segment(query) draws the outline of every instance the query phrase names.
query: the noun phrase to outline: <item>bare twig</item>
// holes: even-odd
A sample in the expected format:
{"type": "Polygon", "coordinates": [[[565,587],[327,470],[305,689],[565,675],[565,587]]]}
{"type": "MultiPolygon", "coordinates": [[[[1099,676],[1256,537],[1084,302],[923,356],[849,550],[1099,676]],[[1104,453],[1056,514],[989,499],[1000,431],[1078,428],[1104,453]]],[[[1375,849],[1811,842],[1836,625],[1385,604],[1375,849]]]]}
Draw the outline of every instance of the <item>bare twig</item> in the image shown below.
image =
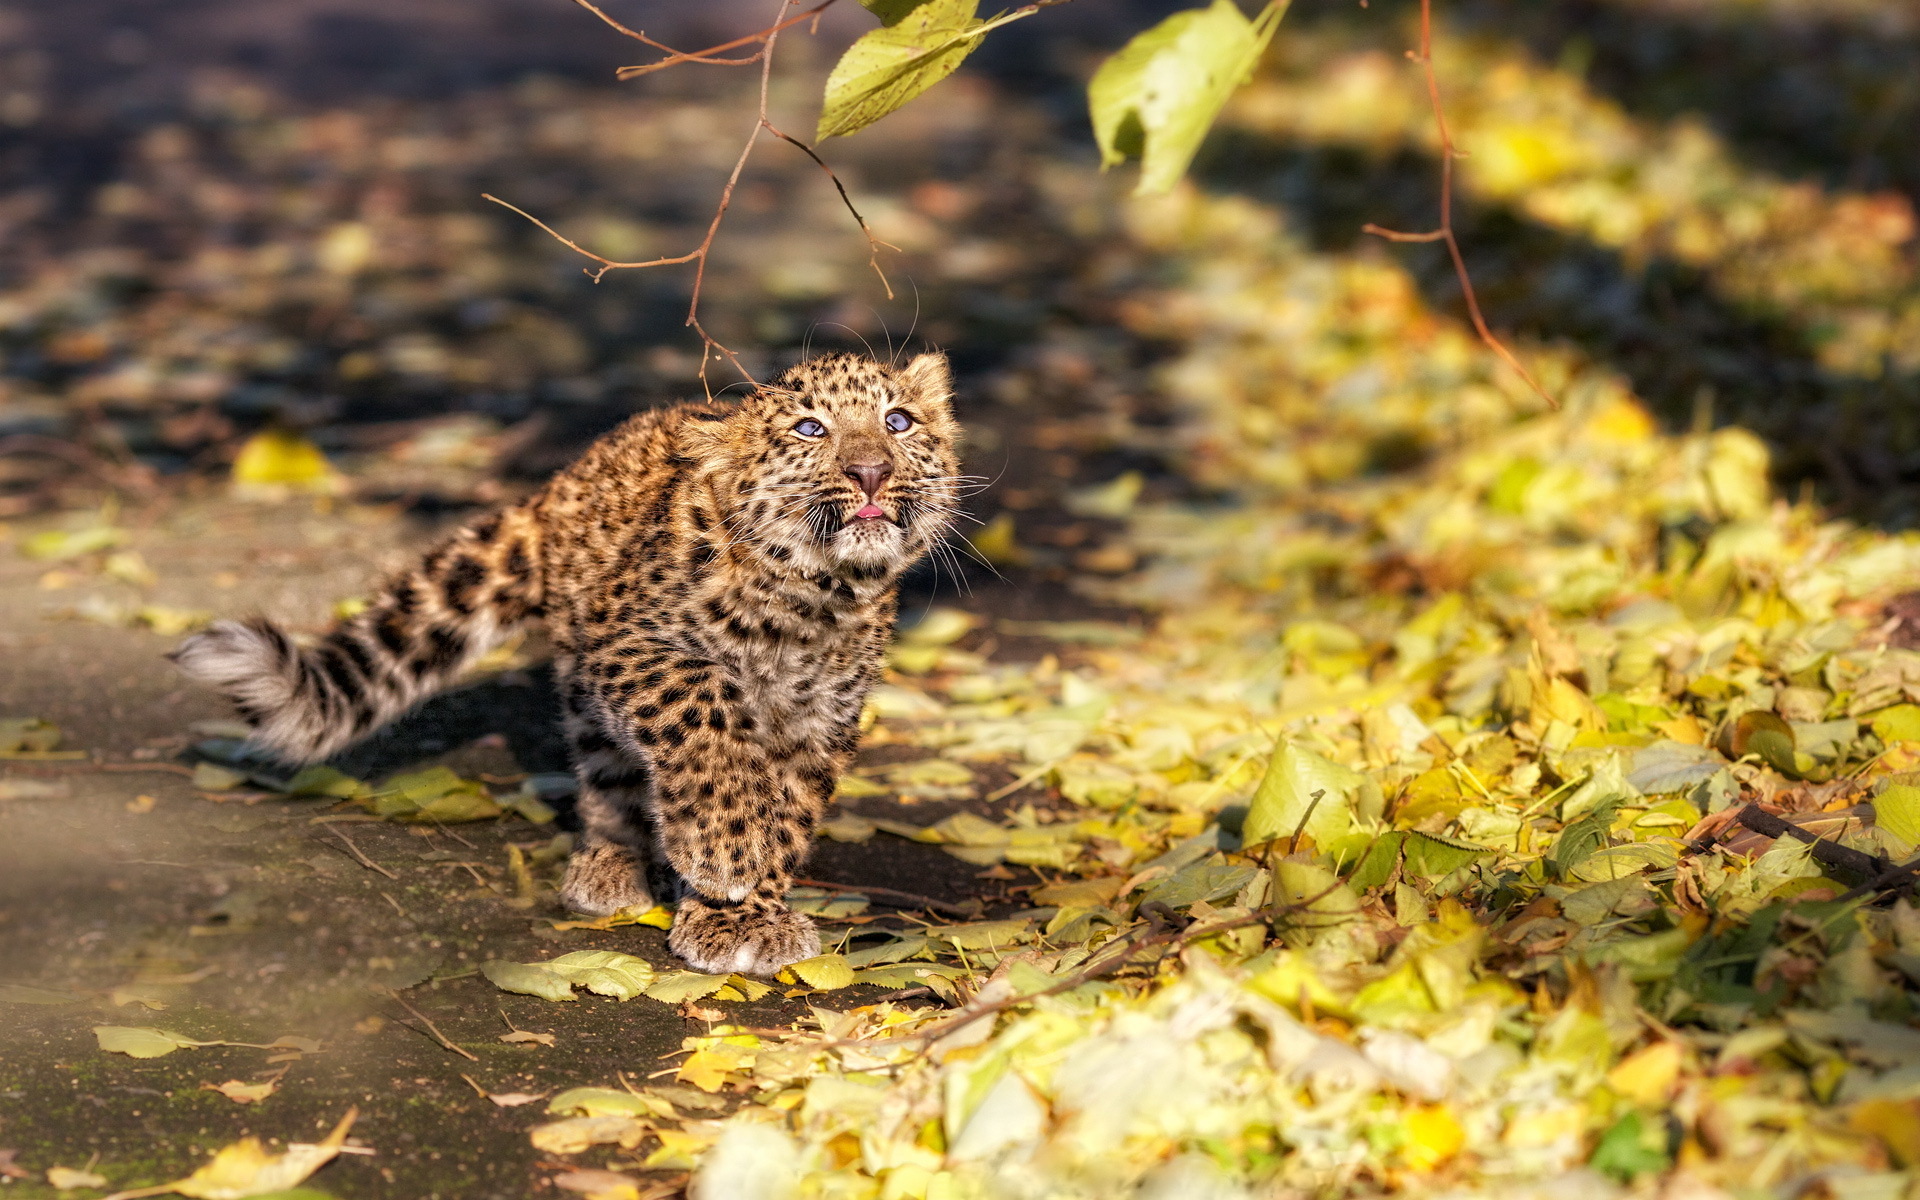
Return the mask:
{"type": "Polygon", "coordinates": [[[1892,864],[1886,859],[1873,856],[1819,836],[1753,804],[1746,804],[1738,813],[1736,819],[1740,825],[1763,836],[1777,839],[1782,836],[1789,836],[1809,846],[1811,856],[1824,865],[1844,872],[1873,886],[1892,871],[1892,864]]]}
{"type": "Polygon", "coordinates": [[[432,1021],[406,1001],[398,992],[391,988],[384,988],[385,993],[410,1014],[421,1022],[437,1042],[445,1048],[471,1061],[479,1062],[478,1057],[462,1047],[452,1042],[437,1028],[432,1021]]]}
{"type": "MultiPolygon", "coordinates": [[[[1205,925],[1191,925],[1178,930],[1155,918],[1140,937],[1117,936],[1104,945],[1082,969],[1046,988],[968,1008],[946,1019],[889,1042],[929,1042],[979,1020],[1033,1000],[1072,989],[1122,969],[1141,951],[1165,944],[1175,951],[1186,944],[1250,925],[1270,923],[1297,914],[1344,919],[1360,915],[1358,910],[1317,911],[1312,907],[1345,885],[1337,878],[1332,884],[1314,895],[1256,910],[1241,918],[1205,925]]],[[[813,1049],[875,1044],[873,1039],[831,1039],[808,1044],[813,1049]]]]}
{"type": "Polygon", "coordinates": [[[1362,231],[1394,242],[1409,243],[1445,242],[1473,325],[1482,343],[1517,373],[1552,409],[1560,407],[1556,399],[1543,388],[1509,348],[1491,330],[1485,320],[1453,224],[1453,166],[1458,153],[1452,139],[1440,95],[1433,61],[1431,0],[1420,0],[1420,50],[1407,52],[1409,58],[1421,64],[1440,142],[1441,174],[1439,227],[1428,232],[1412,233],[1390,230],[1372,223],[1365,224],[1362,231]]]}
{"type": "MultiPolygon", "coordinates": [[[[686,322],[702,339],[701,379],[711,396],[706,374],[709,356],[724,357],[748,383],[756,382],[735,353],[703,326],[698,312],[712,247],[746,166],[763,132],[796,147],[825,172],[868,243],[869,262],[891,300],[895,294],[880,262],[880,251],[900,249],[874,235],[840,178],[810,145],[776,127],[769,119],[770,78],[774,51],[781,31],[815,19],[836,0],[824,0],[789,16],[799,0],[781,0],[772,23],[763,29],[699,51],[681,52],[613,18],[590,0],[574,1],[613,29],[667,55],[655,62],[619,68],[617,78],[629,79],[684,62],[732,66],[761,65],[758,108],[753,125],[720,192],[711,220],[699,244],[687,253],[639,261],[616,261],[582,247],[527,211],[488,193],[482,197],[523,217],[568,248],[598,264],[583,271],[597,283],[610,271],[692,264],[696,265],[686,322]],[[717,56],[758,42],[759,48],[749,55],[728,58],[717,56]]],[[[1035,0],[967,30],[964,39],[975,40],[995,29],[1069,0],[1035,0]]]]}
{"type": "Polygon", "coordinates": [[[775,127],[763,119],[762,126],[774,136],[791,144],[800,150],[826,173],[850,214],[857,223],[869,246],[869,265],[875,272],[883,286],[888,300],[894,299],[895,293],[879,262],[879,252],[882,247],[899,253],[901,248],[875,236],[854,204],[841,180],[828,164],[807,144],[775,127]]]}
{"type": "MultiPolygon", "coordinates": [[[[761,50],[734,65],[757,61],[761,64],[757,112],[753,125],[722,188],[706,232],[696,248],[683,255],[628,262],[612,260],[591,251],[562,236],[544,222],[512,204],[486,193],[482,197],[525,217],[567,247],[600,264],[598,268],[585,268],[585,273],[597,283],[610,271],[694,263],[695,272],[686,322],[702,339],[701,381],[707,385],[707,362],[714,353],[727,359],[748,383],[757,382],[733,351],[711,335],[699,319],[699,306],[712,247],[746,166],[763,131],[784,137],[768,122],[768,110],[773,53],[781,31],[822,11],[831,0],[790,19],[786,16],[796,0],[781,0],[774,23],[765,29],[723,45],[689,55],[678,53],[642,68],[622,68],[621,79],[683,61],[714,61],[710,55],[756,41],[762,42],[761,50]]],[[[613,20],[585,0],[576,0],[611,26],[650,45],[660,45],[613,20]]],[[[870,248],[877,252],[876,241],[868,231],[870,248]]]]}
{"type": "Polygon", "coordinates": [[[668,52],[670,57],[652,63],[622,67],[617,70],[616,77],[622,80],[634,78],[683,62],[700,62],[712,65],[747,65],[767,58],[779,33],[792,26],[812,20],[833,4],[835,0],[822,1],[790,18],[785,17],[786,4],[772,26],[696,52],[678,52],[609,20],[614,27],[654,47],[668,52]],[[720,59],[712,56],[754,43],[764,43],[763,49],[751,55],[733,59],[720,59]]]}
{"type": "Polygon", "coordinates": [[[343,832],[333,825],[324,826],[345,844],[354,858],[364,866],[398,883],[398,877],[390,871],[369,859],[343,832]]]}
{"type": "Polygon", "coordinates": [[[60,459],[79,469],[92,474],[111,487],[120,488],[139,495],[149,495],[155,491],[151,470],[135,462],[128,464],[116,464],[92,449],[73,442],[38,434],[20,433],[0,437],[0,457],[18,454],[36,454],[60,459]]]}
{"type": "Polygon", "coordinates": [[[825,890],[866,895],[878,898],[890,897],[920,907],[962,917],[972,917],[975,911],[963,906],[913,893],[881,887],[852,886],[807,879],[794,879],[795,885],[818,888],[825,890]]]}

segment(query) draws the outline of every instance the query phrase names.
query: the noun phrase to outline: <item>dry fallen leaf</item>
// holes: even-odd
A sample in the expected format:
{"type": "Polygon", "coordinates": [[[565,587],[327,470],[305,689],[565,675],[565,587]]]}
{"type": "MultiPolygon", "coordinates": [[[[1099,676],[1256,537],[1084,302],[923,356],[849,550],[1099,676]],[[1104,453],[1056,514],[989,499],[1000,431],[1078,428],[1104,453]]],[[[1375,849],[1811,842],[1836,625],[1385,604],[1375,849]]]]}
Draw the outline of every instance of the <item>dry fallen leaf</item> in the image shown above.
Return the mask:
{"type": "Polygon", "coordinates": [[[236,1080],[230,1080],[220,1084],[203,1084],[202,1089],[216,1091],[237,1103],[245,1104],[258,1102],[273,1094],[278,1089],[278,1080],[274,1079],[249,1083],[236,1080]]]}
{"type": "Polygon", "coordinates": [[[551,1180],[554,1186],[566,1191],[582,1193],[587,1200],[643,1200],[639,1182],[628,1176],[609,1170],[579,1169],[555,1176],[551,1180]]]}
{"type": "Polygon", "coordinates": [[[556,1045],[556,1035],[549,1033],[542,1033],[520,1030],[515,1030],[506,1034],[499,1035],[498,1040],[506,1043],[517,1044],[536,1044],[550,1047],[556,1045]]]}
{"type": "Polygon", "coordinates": [[[79,1188],[98,1189],[108,1186],[108,1179],[89,1169],[73,1169],[56,1166],[47,1171],[48,1183],[62,1191],[79,1188]]]}
{"type": "Polygon", "coordinates": [[[211,1160],[184,1179],[165,1184],[115,1193],[105,1200],[136,1200],[141,1197],[177,1194],[200,1200],[245,1200],[292,1189],[337,1156],[359,1111],[353,1107],[319,1144],[290,1143],[281,1155],[270,1154],[258,1139],[250,1136],[220,1149],[211,1160]]]}

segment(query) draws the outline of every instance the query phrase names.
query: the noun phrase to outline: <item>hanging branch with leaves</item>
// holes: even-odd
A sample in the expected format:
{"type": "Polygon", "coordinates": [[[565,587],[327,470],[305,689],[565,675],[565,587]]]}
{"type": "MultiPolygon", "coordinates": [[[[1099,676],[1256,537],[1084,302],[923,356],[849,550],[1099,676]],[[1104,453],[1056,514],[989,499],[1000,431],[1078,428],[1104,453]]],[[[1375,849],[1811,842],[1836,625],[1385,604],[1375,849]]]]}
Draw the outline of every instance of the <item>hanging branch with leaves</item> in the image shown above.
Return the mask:
{"type": "MultiPolygon", "coordinates": [[[[1166,193],[1184,177],[1198,149],[1233,93],[1251,78],[1287,11],[1290,0],[1270,0],[1251,19],[1231,0],[1213,0],[1209,6],[1176,13],[1137,35],[1099,67],[1088,86],[1089,110],[1104,170],[1136,157],[1142,165],[1136,195],[1166,193]]],[[[826,80],[815,142],[857,132],[899,109],[953,73],[990,33],[1069,0],[1038,0],[989,18],[977,16],[978,0],[859,0],[881,22],[846,49],[826,80]]],[[[655,61],[618,68],[618,79],[633,79],[680,63],[761,67],[757,113],[700,243],[688,253],[642,261],[616,261],[581,246],[523,209],[489,194],[484,198],[524,216],[564,245],[599,264],[584,270],[597,283],[610,271],[695,264],[687,323],[702,339],[701,380],[711,357],[723,357],[751,383],[752,377],[733,350],[714,338],[700,321],[700,300],[715,239],[749,160],[763,133],[796,147],[825,172],[869,244],[869,261],[890,300],[894,295],[879,258],[881,249],[897,249],[873,234],[839,177],[813,146],[773,125],[768,111],[773,55],[782,32],[817,20],[837,0],[826,0],[795,12],[797,0],[783,0],[767,27],[701,50],[684,52],[627,26],[588,0],[574,0],[608,26],[664,55],[655,61]],[[749,46],[759,47],[749,54],[728,55],[749,46]]],[[[1453,224],[1453,161],[1457,154],[1442,103],[1433,61],[1431,0],[1420,0],[1419,48],[1407,56],[1421,65],[1441,144],[1440,223],[1435,230],[1410,234],[1368,223],[1364,231],[1397,242],[1446,244],[1474,331],[1483,343],[1550,405],[1558,404],[1486,323],[1453,224]]]]}

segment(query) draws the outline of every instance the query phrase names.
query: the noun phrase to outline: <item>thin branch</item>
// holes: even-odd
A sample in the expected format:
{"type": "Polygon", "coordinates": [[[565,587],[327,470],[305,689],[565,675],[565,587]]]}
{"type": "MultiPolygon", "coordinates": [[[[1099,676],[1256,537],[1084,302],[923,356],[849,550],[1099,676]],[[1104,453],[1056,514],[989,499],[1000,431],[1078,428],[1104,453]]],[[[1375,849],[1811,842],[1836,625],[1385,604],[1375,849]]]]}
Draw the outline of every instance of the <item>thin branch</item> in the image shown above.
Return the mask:
{"type": "Polygon", "coordinates": [[[1458,154],[1447,122],[1435,71],[1432,47],[1431,0],[1420,0],[1420,44],[1418,52],[1408,52],[1408,57],[1421,64],[1440,143],[1441,172],[1439,228],[1423,233],[1396,232],[1368,222],[1362,231],[1398,243],[1445,243],[1473,326],[1481,341],[1524,380],[1551,408],[1558,409],[1558,401],[1546,391],[1509,348],[1491,330],[1484,317],[1453,224],[1453,168],[1458,154]]]}
{"type": "Polygon", "coordinates": [[[962,917],[971,917],[975,915],[975,911],[963,906],[914,893],[881,887],[844,885],[809,879],[796,878],[792,881],[797,885],[844,893],[853,893],[875,897],[890,897],[933,911],[939,911],[962,917]]]}
{"type": "Polygon", "coordinates": [[[482,198],[506,208],[525,218],[564,245],[582,255],[603,264],[602,269],[595,271],[590,269],[585,272],[597,283],[608,271],[616,269],[631,269],[680,264],[691,261],[700,256],[699,250],[681,256],[629,262],[611,260],[588,250],[560,234],[544,222],[516,206],[490,194],[482,193],[482,198]]]}
{"type": "Polygon", "coordinates": [[[895,299],[895,293],[879,262],[879,254],[881,247],[900,253],[900,248],[875,236],[854,204],[847,190],[837,175],[812,147],[763,120],[762,125],[769,132],[799,149],[827,174],[847,209],[868,241],[869,249],[869,263],[883,285],[888,300],[895,299]]]}
{"type": "MultiPolygon", "coordinates": [[[[1809,846],[1811,856],[1824,865],[1844,872],[1866,883],[1869,888],[1876,886],[1882,877],[1897,873],[1890,862],[1883,857],[1876,857],[1821,837],[1751,803],[1738,810],[1735,820],[1742,826],[1763,836],[1776,839],[1783,836],[1789,836],[1809,846]]],[[[1857,888],[1847,895],[1851,898],[1861,890],[1857,888]]]]}
{"type": "Polygon", "coordinates": [[[785,9],[791,5],[783,4],[780,15],[773,25],[753,33],[696,52],[675,52],[609,20],[609,24],[658,48],[669,51],[670,57],[651,63],[617,68],[616,78],[623,80],[634,78],[686,61],[703,62],[712,65],[747,65],[770,56],[772,45],[778,34],[791,26],[805,22],[817,16],[836,1],[822,0],[822,2],[790,18],[785,18],[785,9]],[[750,56],[736,59],[718,59],[711,56],[756,42],[765,42],[763,49],[750,56]]]}
{"type": "Polygon", "coordinates": [[[406,1001],[398,992],[391,988],[385,988],[387,995],[423,1024],[437,1042],[445,1048],[471,1061],[480,1061],[476,1055],[449,1040],[430,1019],[406,1001]]]}
{"type": "Polygon", "coordinates": [[[390,871],[369,859],[346,835],[333,825],[324,826],[344,843],[354,858],[364,866],[398,883],[398,877],[390,871]]]}
{"type": "MultiPolygon", "coordinates": [[[[760,64],[759,101],[755,121],[720,192],[712,218],[699,244],[688,253],[642,261],[616,261],[584,248],[523,209],[488,193],[482,197],[523,217],[562,244],[599,265],[583,271],[597,283],[610,271],[693,264],[695,271],[686,323],[702,340],[700,378],[711,399],[713,392],[706,373],[710,357],[725,357],[748,383],[758,383],[734,352],[708,331],[700,319],[699,307],[713,245],[746,166],[763,132],[798,148],[826,173],[869,245],[869,262],[891,301],[896,296],[880,262],[880,251],[900,249],[875,235],[838,176],[811,146],[772,124],[768,113],[772,59],[781,31],[816,19],[837,0],[823,0],[789,16],[800,0],[782,0],[770,25],[757,31],[698,51],[679,51],[615,19],[592,0],[574,1],[618,33],[665,53],[666,57],[651,63],[618,68],[616,78],[627,80],[684,62],[734,66],[760,64]],[[728,58],[717,56],[756,43],[760,47],[750,55],[728,58]]],[[[990,31],[1070,0],[1034,0],[973,27],[957,40],[976,41],[990,31]]]]}

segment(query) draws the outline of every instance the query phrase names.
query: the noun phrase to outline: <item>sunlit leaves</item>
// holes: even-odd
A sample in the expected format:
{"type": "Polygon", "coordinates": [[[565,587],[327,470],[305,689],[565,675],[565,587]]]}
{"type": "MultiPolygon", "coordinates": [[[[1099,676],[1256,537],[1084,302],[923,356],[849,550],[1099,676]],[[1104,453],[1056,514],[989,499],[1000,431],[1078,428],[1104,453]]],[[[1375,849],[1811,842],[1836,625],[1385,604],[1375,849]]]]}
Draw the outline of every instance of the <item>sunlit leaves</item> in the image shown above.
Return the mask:
{"type": "Polygon", "coordinates": [[[596,994],[627,1001],[650,990],[657,978],[649,963],[633,955],[612,951],[575,951],[541,963],[518,963],[492,959],[480,967],[487,979],[502,990],[559,1002],[575,1000],[573,989],[576,985],[596,994]]]}
{"type": "Polygon", "coordinates": [[[320,1168],[337,1156],[358,1113],[352,1108],[320,1143],[291,1143],[281,1154],[270,1153],[259,1139],[250,1136],[220,1149],[214,1158],[183,1179],[167,1184],[115,1194],[124,1200],[137,1196],[176,1194],[199,1200],[250,1200],[292,1190],[320,1168]]]}
{"type": "Polygon", "coordinates": [[[488,819],[502,815],[502,807],[490,797],[481,781],[463,778],[447,767],[439,766],[395,777],[369,795],[364,803],[376,815],[397,821],[445,824],[488,819]]]}
{"type": "Polygon", "coordinates": [[[977,0],[927,0],[910,6],[902,0],[871,7],[888,23],[862,36],[845,53],[829,75],[816,135],[820,139],[851,134],[882,118],[952,73],[980,42],[977,0]]]}
{"type": "Polygon", "coordinates": [[[1114,166],[1135,155],[1143,160],[1138,194],[1166,192],[1180,179],[1230,94],[1246,81],[1274,33],[1285,10],[1285,3],[1270,4],[1250,22],[1230,0],[1215,0],[1209,7],[1178,13],[1137,36],[1099,68],[1089,86],[1089,102],[1103,166],[1114,166]]]}
{"type": "Polygon", "coordinates": [[[500,960],[491,960],[482,964],[481,969],[486,978],[501,990],[534,996],[556,1002],[574,1000],[571,982],[545,965],[536,963],[517,963],[500,960]]]}
{"type": "Polygon", "coordinates": [[[1250,845],[1306,833],[1322,846],[1330,844],[1350,831],[1356,815],[1378,816],[1382,802],[1378,785],[1365,775],[1288,741],[1275,752],[1254,796],[1246,818],[1242,837],[1250,845]]]}
{"type": "Polygon", "coordinates": [[[844,956],[837,953],[829,953],[792,963],[785,969],[809,987],[819,990],[834,990],[850,986],[854,981],[854,970],[844,956]]]}

